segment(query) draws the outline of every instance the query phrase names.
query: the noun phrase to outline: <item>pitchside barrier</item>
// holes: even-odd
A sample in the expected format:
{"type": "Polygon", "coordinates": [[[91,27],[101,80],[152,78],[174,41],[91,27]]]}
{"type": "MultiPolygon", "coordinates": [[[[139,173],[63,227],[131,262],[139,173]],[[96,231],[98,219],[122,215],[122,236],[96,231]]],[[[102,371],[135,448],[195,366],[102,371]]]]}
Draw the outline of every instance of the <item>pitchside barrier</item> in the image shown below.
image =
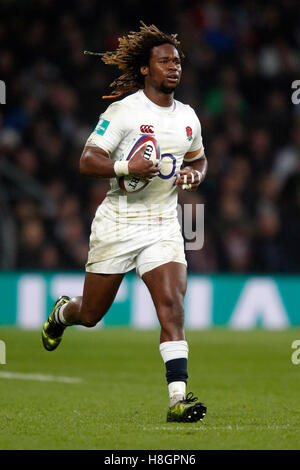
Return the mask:
{"type": "MultiPolygon", "coordinates": [[[[300,326],[300,276],[278,276],[201,275],[190,273],[185,301],[185,324],[187,329],[201,329],[220,326],[236,329],[248,329],[259,327],[270,329],[283,329],[293,326],[300,326]]],[[[1,300],[0,325],[16,325],[22,328],[33,329],[40,329],[58,296],[64,294],[71,296],[81,295],[84,281],[84,274],[75,272],[71,273],[53,272],[49,273],[41,272],[22,273],[18,272],[1,272],[0,277],[0,296],[1,300]]],[[[114,303],[105,317],[96,328],[110,326],[128,326],[138,329],[150,329],[157,328],[158,324],[152,299],[143,282],[133,274],[129,273],[125,276],[114,303]]]]}

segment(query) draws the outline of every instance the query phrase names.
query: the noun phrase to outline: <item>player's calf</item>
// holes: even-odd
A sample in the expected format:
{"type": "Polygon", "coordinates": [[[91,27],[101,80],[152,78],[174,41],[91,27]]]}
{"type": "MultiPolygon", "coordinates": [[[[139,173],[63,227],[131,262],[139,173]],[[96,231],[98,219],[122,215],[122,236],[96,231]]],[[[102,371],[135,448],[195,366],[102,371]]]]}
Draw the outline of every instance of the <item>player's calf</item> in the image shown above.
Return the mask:
{"type": "Polygon", "coordinates": [[[101,309],[100,307],[96,308],[93,306],[86,306],[87,302],[83,303],[83,296],[72,297],[67,305],[61,308],[57,316],[59,322],[63,324],[64,326],[79,325],[90,328],[95,326],[99,322],[106,312],[101,309]]]}

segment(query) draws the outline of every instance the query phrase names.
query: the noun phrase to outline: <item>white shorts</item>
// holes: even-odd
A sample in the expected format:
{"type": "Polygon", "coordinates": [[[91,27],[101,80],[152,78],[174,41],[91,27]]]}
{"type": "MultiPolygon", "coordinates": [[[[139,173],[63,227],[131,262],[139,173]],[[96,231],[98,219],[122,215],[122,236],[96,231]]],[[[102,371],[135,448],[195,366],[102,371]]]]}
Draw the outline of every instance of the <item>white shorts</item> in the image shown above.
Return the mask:
{"type": "Polygon", "coordinates": [[[86,272],[109,274],[125,273],[135,268],[138,276],[141,277],[147,272],[161,265],[171,262],[178,262],[187,265],[184,250],[184,243],[181,231],[180,225],[177,219],[169,223],[163,223],[154,225],[128,224],[118,223],[105,217],[97,211],[91,227],[90,245],[86,267],[86,272]]]}

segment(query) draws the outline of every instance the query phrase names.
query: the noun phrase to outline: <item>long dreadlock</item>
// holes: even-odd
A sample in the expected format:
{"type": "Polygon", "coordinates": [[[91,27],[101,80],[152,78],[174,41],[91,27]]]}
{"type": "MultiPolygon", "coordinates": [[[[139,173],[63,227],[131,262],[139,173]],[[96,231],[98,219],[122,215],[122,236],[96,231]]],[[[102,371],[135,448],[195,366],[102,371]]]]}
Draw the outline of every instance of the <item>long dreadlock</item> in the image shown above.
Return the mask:
{"type": "Polygon", "coordinates": [[[110,96],[103,96],[103,98],[112,98],[120,96],[125,93],[135,91],[144,87],[144,77],[140,71],[140,67],[149,63],[152,48],[166,43],[174,46],[178,51],[181,58],[185,56],[181,50],[179,41],[176,34],[168,34],[161,31],[154,25],[147,26],[141,21],[140,31],[135,32],[131,32],[126,36],[119,38],[119,44],[116,50],[103,53],[96,53],[88,51],[84,51],[85,54],[100,55],[103,62],[109,65],[115,65],[124,73],[111,83],[110,87],[114,88],[110,96]]]}

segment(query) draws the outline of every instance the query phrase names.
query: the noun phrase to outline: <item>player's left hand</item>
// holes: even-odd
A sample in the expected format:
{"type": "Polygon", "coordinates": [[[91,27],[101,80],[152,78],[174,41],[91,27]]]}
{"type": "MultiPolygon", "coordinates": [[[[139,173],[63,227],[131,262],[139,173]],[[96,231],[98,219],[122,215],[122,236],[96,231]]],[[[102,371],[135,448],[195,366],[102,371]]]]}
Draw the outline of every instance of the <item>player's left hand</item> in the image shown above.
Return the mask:
{"type": "Polygon", "coordinates": [[[193,169],[189,168],[184,168],[186,169],[179,170],[176,181],[176,185],[181,189],[189,191],[189,192],[194,191],[197,189],[201,181],[200,182],[199,173],[201,173],[193,169]]]}

